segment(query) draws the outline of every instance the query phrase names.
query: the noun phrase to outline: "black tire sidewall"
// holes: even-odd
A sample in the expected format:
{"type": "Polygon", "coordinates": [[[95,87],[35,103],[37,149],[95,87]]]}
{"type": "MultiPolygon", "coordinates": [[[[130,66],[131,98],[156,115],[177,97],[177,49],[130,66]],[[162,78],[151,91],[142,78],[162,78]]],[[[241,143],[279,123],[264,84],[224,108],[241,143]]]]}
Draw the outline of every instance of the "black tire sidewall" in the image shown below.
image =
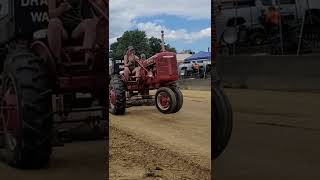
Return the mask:
{"type": "MultiPolygon", "coordinates": [[[[21,156],[21,154],[22,146],[21,148],[22,140],[21,136],[23,135],[22,121],[21,116],[22,116],[21,109],[20,104],[21,106],[21,97],[17,92],[21,91],[19,87],[15,84],[17,84],[17,82],[13,75],[9,72],[11,70],[7,69],[4,72],[2,87],[2,93],[6,92],[4,91],[7,87],[8,81],[10,81],[13,83],[15,94],[16,92],[17,98],[18,118],[18,126],[16,131],[18,132],[19,136],[15,138],[16,144],[17,142],[15,149],[11,151],[8,146],[7,140],[4,136],[5,153],[4,156],[7,163],[12,166],[19,166],[18,161],[18,160],[21,156]]],[[[8,68],[10,68],[10,66],[5,67],[8,68]]],[[[5,137],[8,134],[4,134],[5,137]]],[[[1,96],[3,97],[3,93],[1,96]]],[[[5,128],[4,126],[3,124],[3,128],[5,128]]],[[[1,123],[3,123],[2,120],[1,123]]]]}
{"type": "Polygon", "coordinates": [[[183,105],[183,95],[178,86],[171,86],[170,89],[175,93],[177,102],[177,106],[176,107],[172,113],[174,113],[179,112],[183,105]]]}
{"type": "Polygon", "coordinates": [[[214,87],[213,102],[213,155],[214,159],[216,158],[223,152],[227,145],[231,137],[233,123],[232,116],[232,112],[231,105],[228,99],[225,95],[221,90],[220,88],[216,87],[214,87]]]}

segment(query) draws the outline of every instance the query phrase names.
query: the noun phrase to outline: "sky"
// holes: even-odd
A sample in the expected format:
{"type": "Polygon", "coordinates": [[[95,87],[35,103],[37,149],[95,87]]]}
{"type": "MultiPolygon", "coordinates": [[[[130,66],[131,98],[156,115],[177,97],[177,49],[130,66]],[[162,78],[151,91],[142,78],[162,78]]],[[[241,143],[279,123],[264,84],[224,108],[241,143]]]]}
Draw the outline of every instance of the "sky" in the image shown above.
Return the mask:
{"type": "Polygon", "coordinates": [[[203,51],[207,51],[209,46],[211,48],[211,0],[198,0],[194,1],[182,0],[156,0],[158,1],[150,0],[110,0],[109,3],[110,12],[109,17],[109,44],[116,42],[116,39],[122,35],[125,31],[138,29],[145,31],[148,37],[153,37],[160,38],[162,29],[165,33],[165,43],[169,44],[177,49],[178,52],[189,49],[196,52],[203,51]]]}

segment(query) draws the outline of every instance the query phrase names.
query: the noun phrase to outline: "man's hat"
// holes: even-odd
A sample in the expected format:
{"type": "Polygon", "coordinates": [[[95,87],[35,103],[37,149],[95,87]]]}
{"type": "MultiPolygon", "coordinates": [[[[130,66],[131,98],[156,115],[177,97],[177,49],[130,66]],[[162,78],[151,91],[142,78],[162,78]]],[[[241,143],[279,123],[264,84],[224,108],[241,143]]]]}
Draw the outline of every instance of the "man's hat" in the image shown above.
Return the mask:
{"type": "Polygon", "coordinates": [[[130,51],[134,50],[133,46],[128,46],[128,49],[126,50],[130,51]]]}

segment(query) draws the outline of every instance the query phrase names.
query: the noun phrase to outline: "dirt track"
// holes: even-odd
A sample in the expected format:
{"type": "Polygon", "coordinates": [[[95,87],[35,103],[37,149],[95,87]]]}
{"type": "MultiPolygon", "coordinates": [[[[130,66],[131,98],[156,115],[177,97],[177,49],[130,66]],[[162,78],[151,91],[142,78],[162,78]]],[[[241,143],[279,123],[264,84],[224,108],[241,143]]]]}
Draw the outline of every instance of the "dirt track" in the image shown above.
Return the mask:
{"type": "Polygon", "coordinates": [[[129,108],[125,116],[114,116],[110,115],[110,147],[109,151],[110,155],[110,180],[121,179],[168,179],[172,180],[177,179],[210,179],[210,169],[211,139],[210,98],[210,91],[183,91],[184,97],[184,105],[181,111],[176,114],[168,115],[161,114],[155,107],[135,107],[129,108]]]}
{"type": "Polygon", "coordinates": [[[320,123],[319,119],[320,93],[300,92],[285,92],[239,89],[225,89],[230,98],[234,112],[234,128],[231,140],[226,150],[214,163],[214,174],[217,180],[234,180],[245,179],[249,180],[253,179],[266,180],[282,180],[286,179],[295,180],[305,179],[312,180],[320,180],[319,170],[320,164],[320,146],[319,142],[320,136],[320,123]]]}
{"type": "MultiPolygon", "coordinates": [[[[168,179],[166,180],[184,179],[201,180],[210,179],[210,92],[200,91],[184,91],[185,99],[184,105],[182,109],[179,113],[172,115],[163,115],[154,107],[136,107],[128,109],[127,115],[119,117],[110,116],[110,180],[121,179],[137,179],[168,179]]],[[[70,179],[85,180],[90,179],[95,180],[106,179],[106,161],[107,149],[105,140],[100,141],[82,142],[75,142],[67,144],[63,147],[55,147],[53,153],[52,160],[48,169],[34,170],[18,170],[10,167],[0,161],[0,179],[11,180],[29,179],[36,180],[45,180],[70,179]]]]}
{"type": "Polygon", "coordinates": [[[3,180],[60,180],[68,179],[85,180],[91,179],[92,180],[105,180],[107,176],[106,171],[106,144],[106,140],[100,140],[102,141],[80,142],[75,142],[67,144],[63,147],[58,147],[54,148],[51,162],[49,168],[45,169],[35,170],[19,170],[12,168],[8,166],[4,163],[0,161],[0,179],[3,180]]]}

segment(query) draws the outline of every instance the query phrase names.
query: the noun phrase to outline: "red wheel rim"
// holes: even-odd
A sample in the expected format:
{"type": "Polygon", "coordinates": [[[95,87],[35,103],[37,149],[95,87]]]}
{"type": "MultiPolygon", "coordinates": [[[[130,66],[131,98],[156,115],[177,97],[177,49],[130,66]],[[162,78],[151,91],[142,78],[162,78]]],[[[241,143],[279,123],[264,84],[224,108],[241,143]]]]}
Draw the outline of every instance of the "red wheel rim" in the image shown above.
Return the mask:
{"type": "Polygon", "coordinates": [[[6,142],[9,148],[12,150],[16,147],[17,144],[16,139],[18,136],[19,121],[18,108],[18,100],[15,88],[12,82],[10,81],[9,81],[3,90],[3,97],[1,103],[1,117],[2,121],[3,129],[5,133],[6,142]]]}
{"type": "Polygon", "coordinates": [[[163,110],[166,110],[170,108],[170,101],[171,103],[170,97],[166,94],[168,93],[162,92],[160,93],[159,94],[157,98],[157,103],[159,107],[163,110]]]}

